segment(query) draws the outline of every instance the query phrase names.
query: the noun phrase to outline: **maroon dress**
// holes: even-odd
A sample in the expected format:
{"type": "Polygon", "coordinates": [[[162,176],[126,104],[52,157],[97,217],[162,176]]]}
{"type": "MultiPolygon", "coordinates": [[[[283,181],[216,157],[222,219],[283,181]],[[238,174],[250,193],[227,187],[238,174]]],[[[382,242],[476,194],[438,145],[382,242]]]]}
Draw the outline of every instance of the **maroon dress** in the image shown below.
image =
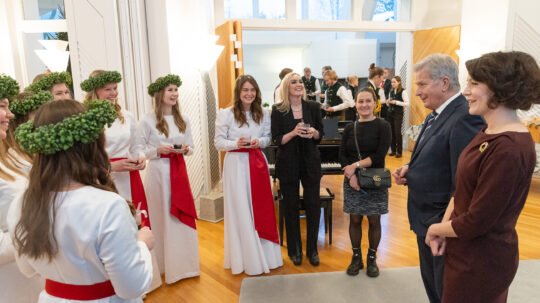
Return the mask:
{"type": "Polygon", "coordinates": [[[506,132],[498,134],[486,134],[483,129],[463,151],[459,159],[456,176],[456,189],[454,197],[454,210],[451,215],[452,227],[459,238],[447,238],[447,245],[443,284],[443,302],[506,302],[509,287],[516,273],[519,261],[518,246],[518,239],[515,226],[528,194],[536,160],[535,145],[529,132],[506,132]]]}

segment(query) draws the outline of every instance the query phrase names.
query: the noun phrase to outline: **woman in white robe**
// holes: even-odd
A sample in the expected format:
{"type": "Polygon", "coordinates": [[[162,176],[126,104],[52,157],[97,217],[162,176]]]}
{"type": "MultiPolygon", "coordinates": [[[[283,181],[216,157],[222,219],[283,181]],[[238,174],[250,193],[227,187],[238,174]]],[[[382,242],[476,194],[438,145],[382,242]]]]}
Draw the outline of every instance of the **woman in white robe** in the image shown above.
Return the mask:
{"type": "MultiPolygon", "coordinates": [[[[13,246],[11,237],[8,231],[8,210],[16,198],[22,194],[26,186],[26,179],[21,173],[14,172],[5,166],[6,156],[2,154],[5,146],[1,146],[0,149],[0,251],[0,301],[4,302],[25,303],[36,302],[39,295],[44,286],[44,280],[39,277],[26,278],[18,269],[15,260],[15,251],[13,246]]],[[[0,145],[4,145],[8,132],[8,124],[10,119],[15,118],[8,108],[9,100],[5,96],[5,92],[0,91],[0,145]]],[[[4,77],[0,76],[0,81],[6,80],[4,77]]]]}
{"type": "Polygon", "coordinates": [[[133,302],[142,302],[141,296],[147,291],[152,279],[152,265],[149,250],[153,244],[152,232],[145,227],[138,232],[135,220],[125,199],[114,192],[114,184],[108,174],[110,167],[104,147],[103,125],[110,121],[104,121],[103,117],[114,117],[114,110],[108,103],[100,101],[91,109],[79,102],[70,99],[47,103],[37,112],[34,123],[20,142],[23,149],[33,148],[36,156],[25,195],[13,204],[9,212],[8,226],[16,249],[16,261],[22,273],[29,276],[38,274],[46,279],[45,290],[40,294],[38,302],[133,302]],[[57,131],[68,132],[68,128],[80,134],[80,138],[99,138],[92,142],[82,143],[76,137],[73,143],[77,148],[70,146],[65,150],[44,145],[37,137],[57,138],[57,131]],[[39,131],[39,126],[55,123],[56,127],[39,136],[30,137],[26,134],[39,131]],[[79,119],[77,123],[64,123],[64,118],[79,119]],[[86,120],[91,127],[82,127],[82,119],[86,120]],[[98,114],[86,115],[92,110],[100,110],[98,114]],[[51,230],[44,234],[39,230],[51,230]],[[101,117],[99,123],[96,117],[101,117]]]}
{"type": "MultiPolygon", "coordinates": [[[[110,126],[105,129],[106,144],[105,149],[111,161],[111,176],[120,195],[128,201],[132,201],[138,211],[143,211],[141,215],[142,225],[150,227],[146,220],[148,217],[148,208],[144,188],[134,190],[140,195],[135,199],[132,195],[132,188],[130,174],[131,171],[136,171],[143,170],[146,165],[146,160],[144,154],[144,147],[137,132],[137,124],[134,116],[129,112],[121,108],[118,102],[118,83],[121,79],[121,75],[115,71],[94,70],[88,77],[104,77],[112,81],[104,84],[100,87],[95,87],[86,93],[85,100],[93,100],[97,99],[106,100],[114,104],[117,112],[117,118],[110,126]],[[112,74],[117,77],[106,76],[112,74]]],[[[154,271],[153,274],[153,280],[149,291],[157,289],[161,284],[161,278],[154,251],[151,250],[154,271]]],[[[80,85],[87,89],[91,87],[90,85],[80,85]]],[[[140,183],[136,182],[142,186],[142,182],[138,176],[140,183]]]]}
{"type": "MultiPolygon", "coordinates": [[[[155,251],[160,272],[165,274],[165,283],[171,284],[180,280],[200,275],[198,234],[195,225],[196,215],[191,192],[186,173],[183,185],[186,186],[186,191],[180,194],[185,199],[187,210],[183,209],[178,217],[171,213],[172,198],[173,191],[180,189],[180,183],[175,183],[175,187],[171,187],[171,157],[181,157],[191,155],[193,151],[193,143],[190,124],[188,119],[180,113],[178,102],[178,87],[181,83],[178,76],[170,75],[158,79],[149,88],[150,95],[154,97],[154,113],[148,113],[141,120],[139,126],[139,133],[145,146],[145,155],[149,160],[146,170],[144,183],[148,201],[151,225],[156,239],[155,251]],[[179,217],[187,219],[182,222],[179,217]]],[[[176,213],[174,208],[172,212],[176,213]]]]}
{"type": "MultiPolygon", "coordinates": [[[[224,222],[225,226],[224,237],[224,267],[232,270],[233,275],[243,272],[249,275],[256,275],[268,272],[272,269],[282,266],[283,262],[275,222],[275,217],[273,201],[271,190],[266,192],[258,192],[257,196],[265,195],[266,212],[269,217],[267,222],[274,222],[267,227],[269,231],[268,236],[261,235],[261,231],[257,230],[252,197],[252,184],[250,172],[250,152],[235,152],[246,145],[254,149],[267,147],[271,140],[270,115],[261,106],[261,94],[257,83],[253,77],[246,75],[237,79],[235,90],[235,104],[231,107],[219,111],[217,119],[214,144],[219,151],[227,151],[224,159],[223,170],[223,183],[225,214],[224,222]],[[239,122],[235,117],[235,110],[240,118],[239,122]]],[[[270,188],[270,180],[265,158],[262,169],[266,171],[267,177],[263,177],[264,188],[270,188]]]]}

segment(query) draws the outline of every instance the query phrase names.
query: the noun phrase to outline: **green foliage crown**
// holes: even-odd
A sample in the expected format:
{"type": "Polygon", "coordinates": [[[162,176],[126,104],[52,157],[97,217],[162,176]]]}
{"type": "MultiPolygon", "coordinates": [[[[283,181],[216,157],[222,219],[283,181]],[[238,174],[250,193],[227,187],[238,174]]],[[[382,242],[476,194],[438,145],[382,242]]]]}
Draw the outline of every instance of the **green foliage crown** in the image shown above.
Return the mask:
{"type": "Polygon", "coordinates": [[[32,120],[22,124],[16,129],[15,136],[20,146],[27,152],[32,154],[37,153],[49,155],[54,154],[60,151],[65,151],[71,147],[77,142],[88,144],[98,139],[101,133],[103,133],[105,125],[111,125],[117,116],[113,103],[103,100],[93,100],[91,101],[85,101],[87,108],[86,112],[69,117],[57,123],[40,126],[36,128],[32,120]]]}
{"type": "Polygon", "coordinates": [[[15,101],[10,103],[9,107],[10,111],[16,115],[24,116],[31,112],[37,110],[41,106],[47,102],[54,100],[53,94],[48,91],[41,91],[19,101],[15,101]]]}
{"type": "Polygon", "coordinates": [[[80,86],[83,91],[88,92],[98,88],[104,87],[107,83],[118,83],[122,81],[122,77],[120,73],[116,71],[106,71],[98,75],[89,77],[86,81],[81,82],[80,86]]]}
{"type": "Polygon", "coordinates": [[[179,87],[183,84],[179,76],[174,74],[169,74],[166,76],[158,78],[155,82],[151,83],[148,87],[148,94],[153,97],[155,93],[162,90],[168,86],[168,85],[173,84],[179,87]]]}
{"type": "Polygon", "coordinates": [[[34,92],[36,93],[40,91],[46,90],[50,90],[53,86],[53,85],[58,84],[65,83],[68,87],[72,85],[72,80],[71,75],[67,72],[54,72],[45,76],[36,82],[28,86],[25,90],[34,92]]]}
{"type": "Polygon", "coordinates": [[[19,93],[19,86],[16,80],[15,80],[9,76],[2,74],[0,76],[0,99],[8,98],[11,102],[12,97],[13,97],[19,93]]]}

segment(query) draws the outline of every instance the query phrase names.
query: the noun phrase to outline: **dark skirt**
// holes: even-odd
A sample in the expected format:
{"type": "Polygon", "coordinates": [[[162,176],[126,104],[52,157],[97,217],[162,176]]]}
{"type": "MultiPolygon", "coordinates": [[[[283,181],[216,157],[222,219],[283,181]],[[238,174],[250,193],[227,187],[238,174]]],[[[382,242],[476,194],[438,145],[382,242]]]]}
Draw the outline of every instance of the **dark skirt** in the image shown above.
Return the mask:
{"type": "Polygon", "coordinates": [[[344,203],[344,212],[349,214],[362,215],[379,215],[388,213],[388,202],[389,196],[387,188],[383,189],[364,189],[367,194],[362,193],[362,191],[357,191],[350,186],[348,177],[344,177],[343,189],[344,203]]]}

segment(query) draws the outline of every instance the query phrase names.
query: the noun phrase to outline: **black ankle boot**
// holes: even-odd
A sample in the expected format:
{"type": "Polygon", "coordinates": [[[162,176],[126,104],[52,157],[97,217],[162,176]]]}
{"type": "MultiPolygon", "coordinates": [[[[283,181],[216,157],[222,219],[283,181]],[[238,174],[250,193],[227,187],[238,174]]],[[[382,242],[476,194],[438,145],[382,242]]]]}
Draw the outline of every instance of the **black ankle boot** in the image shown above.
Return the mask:
{"type": "Polygon", "coordinates": [[[360,248],[353,248],[353,254],[352,258],[351,263],[347,269],[346,273],[349,275],[354,276],[358,274],[360,270],[364,267],[360,248]]]}
{"type": "Polygon", "coordinates": [[[370,248],[369,250],[368,248],[367,261],[367,276],[372,277],[377,277],[379,274],[379,269],[376,263],[376,250],[370,248]]]}

